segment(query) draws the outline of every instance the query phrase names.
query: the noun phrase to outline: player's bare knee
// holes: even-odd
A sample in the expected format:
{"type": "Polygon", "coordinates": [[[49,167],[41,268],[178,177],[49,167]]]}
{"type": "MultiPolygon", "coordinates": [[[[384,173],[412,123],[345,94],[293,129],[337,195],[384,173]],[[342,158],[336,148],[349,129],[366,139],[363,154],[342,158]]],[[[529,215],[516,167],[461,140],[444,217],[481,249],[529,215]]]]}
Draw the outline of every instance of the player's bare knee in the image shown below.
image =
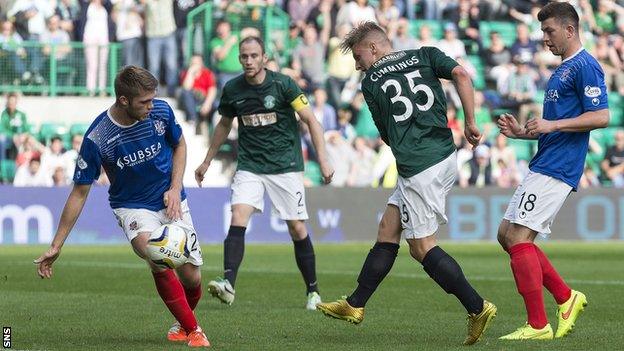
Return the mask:
{"type": "Polygon", "coordinates": [[[131,243],[133,250],[137,256],[138,256],[143,259],[147,259],[147,242],[149,238],[150,233],[141,233],[132,239],[131,243]]]}
{"type": "Polygon", "coordinates": [[[437,245],[435,239],[433,235],[419,239],[408,239],[407,241],[409,245],[410,254],[413,258],[419,262],[422,262],[427,254],[431,249],[437,245]]]}
{"type": "Polygon", "coordinates": [[[400,241],[401,231],[399,228],[398,230],[388,223],[389,221],[382,219],[379,226],[378,230],[377,241],[380,242],[384,242],[399,243],[400,241]]]}
{"type": "Polygon", "coordinates": [[[305,222],[301,220],[288,220],[290,221],[286,221],[288,228],[289,233],[292,239],[295,240],[300,240],[304,239],[308,235],[307,230],[305,224],[305,222]]]}

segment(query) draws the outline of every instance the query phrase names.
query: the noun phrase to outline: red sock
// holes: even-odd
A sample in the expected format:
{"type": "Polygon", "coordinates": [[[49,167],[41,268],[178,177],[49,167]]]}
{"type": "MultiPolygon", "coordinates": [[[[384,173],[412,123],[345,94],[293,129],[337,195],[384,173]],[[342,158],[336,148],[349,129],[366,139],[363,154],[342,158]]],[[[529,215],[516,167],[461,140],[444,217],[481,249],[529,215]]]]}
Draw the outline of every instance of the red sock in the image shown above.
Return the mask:
{"type": "Polygon", "coordinates": [[[535,248],[532,243],[520,243],[509,248],[509,252],[511,259],[511,267],[516,283],[518,291],[524,300],[528,318],[528,322],[533,328],[540,329],[544,327],[547,323],[547,319],[544,304],[542,290],[542,272],[535,248]]]}
{"type": "Polygon", "coordinates": [[[566,284],[545,255],[537,245],[534,245],[542,270],[543,284],[546,288],[553,296],[558,304],[562,304],[568,300],[571,295],[571,288],[566,284]]]}
{"type": "Polygon", "coordinates": [[[158,293],[170,311],[178,321],[183,328],[188,331],[192,331],[196,329],[198,325],[195,317],[187,301],[183,287],[173,270],[169,269],[158,273],[152,272],[158,293]]]}
{"type": "Polygon", "coordinates": [[[198,303],[202,295],[202,293],[201,284],[199,284],[195,287],[187,288],[185,285],[184,289],[185,295],[191,310],[194,310],[198,303]]]}

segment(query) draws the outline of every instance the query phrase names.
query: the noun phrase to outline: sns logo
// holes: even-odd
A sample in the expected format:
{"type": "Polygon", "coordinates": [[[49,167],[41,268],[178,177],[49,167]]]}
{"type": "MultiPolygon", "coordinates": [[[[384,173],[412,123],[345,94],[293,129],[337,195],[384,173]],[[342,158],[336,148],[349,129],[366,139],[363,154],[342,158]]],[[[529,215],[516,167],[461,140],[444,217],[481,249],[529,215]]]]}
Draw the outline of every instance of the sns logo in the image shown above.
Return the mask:
{"type": "Polygon", "coordinates": [[[121,169],[128,166],[131,167],[152,159],[160,153],[161,147],[161,143],[160,143],[150,145],[150,146],[127,155],[118,158],[116,162],[117,166],[121,169]]]}
{"type": "Polygon", "coordinates": [[[593,98],[597,97],[601,95],[601,89],[598,87],[585,86],[584,91],[585,96],[590,97],[588,98],[593,98]]]}
{"type": "Polygon", "coordinates": [[[78,156],[76,163],[79,169],[82,170],[86,169],[88,165],[87,164],[81,156],[78,156]]]}
{"type": "Polygon", "coordinates": [[[154,120],[153,124],[154,124],[155,129],[158,136],[163,136],[161,135],[165,134],[165,124],[163,121],[159,120],[154,120]]]}

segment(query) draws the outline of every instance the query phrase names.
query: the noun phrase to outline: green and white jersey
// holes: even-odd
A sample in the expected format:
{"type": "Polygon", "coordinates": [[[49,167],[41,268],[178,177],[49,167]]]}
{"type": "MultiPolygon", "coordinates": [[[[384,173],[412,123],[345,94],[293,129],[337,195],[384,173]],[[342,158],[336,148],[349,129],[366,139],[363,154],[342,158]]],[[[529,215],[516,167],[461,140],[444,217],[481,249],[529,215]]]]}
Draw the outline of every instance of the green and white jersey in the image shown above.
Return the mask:
{"type": "Polygon", "coordinates": [[[421,49],[394,52],[383,57],[371,66],[362,82],[362,90],[366,101],[371,111],[373,118],[382,138],[391,148],[395,157],[399,175],[404,178],[408,178],[443,160],[456,150],[451,131],[447,126],[445,95],[439,78],[452,79],[451,71],[459,64],[435,47],[422,47],[421,49]]]}
{"type": "Polygon", "coordinates": [[[243,170],[258,174],[274,174],[303,171],[303,160],[298,122],[295,116],[295,111],[309,105],[308,101],[300,89],[290,77],[267,69],[264,82],[258,85],[251,85],[245,80],[244,75],[240,75],[225,84],[218,111],[225,118],[237,118],[239,135],[238,152],[238,170],[243,170]]]}

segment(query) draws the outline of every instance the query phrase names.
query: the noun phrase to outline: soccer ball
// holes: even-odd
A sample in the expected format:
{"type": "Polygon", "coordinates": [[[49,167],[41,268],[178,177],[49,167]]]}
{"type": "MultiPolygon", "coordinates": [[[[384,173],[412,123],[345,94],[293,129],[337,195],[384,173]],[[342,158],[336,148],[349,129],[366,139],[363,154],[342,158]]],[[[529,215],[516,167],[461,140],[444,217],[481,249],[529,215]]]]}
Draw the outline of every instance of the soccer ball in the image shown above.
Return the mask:
{"type": "Polygon", "coordinates": [[[147,244],[147,251],[149,259],[158,266],[165,268],[176,268],[186,263],[189,256],[189,252],[187,248],[187,236],[185,230],[176,224],[165,224],[153,231],[151,234],[147,244]]]}

